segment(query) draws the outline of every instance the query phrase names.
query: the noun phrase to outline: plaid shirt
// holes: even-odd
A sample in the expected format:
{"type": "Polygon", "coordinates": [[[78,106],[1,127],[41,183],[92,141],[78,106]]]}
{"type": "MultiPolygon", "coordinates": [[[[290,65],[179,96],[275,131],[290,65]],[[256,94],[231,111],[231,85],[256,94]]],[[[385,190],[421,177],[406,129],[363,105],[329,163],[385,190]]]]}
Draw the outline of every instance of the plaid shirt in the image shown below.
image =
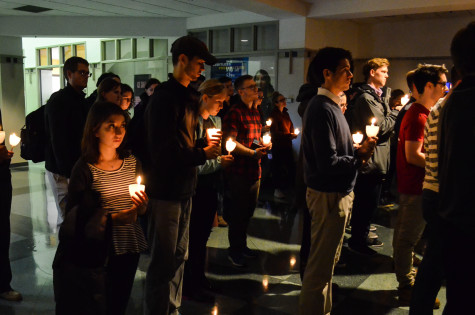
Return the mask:
{"type": "MultiPolygon", "coordinates": [[[[240,100],[233,106],[232,106],[224,118],[223,125],[223,131],[224,135],[223,142],[227,141],[228,137],[235,137],[237,142],[250,149],[254,140],[260,141],[262,125],[261,124],[260,115],[258,110],[253,108],[249,108],[240,100]]],[[[260,179],[261,174],[260,161],[252,157],[238,155],[234,155],[235,159],[233,165],[227,168],[227,172],[245,176],[249,179],[253,181],[260,179]]]]}

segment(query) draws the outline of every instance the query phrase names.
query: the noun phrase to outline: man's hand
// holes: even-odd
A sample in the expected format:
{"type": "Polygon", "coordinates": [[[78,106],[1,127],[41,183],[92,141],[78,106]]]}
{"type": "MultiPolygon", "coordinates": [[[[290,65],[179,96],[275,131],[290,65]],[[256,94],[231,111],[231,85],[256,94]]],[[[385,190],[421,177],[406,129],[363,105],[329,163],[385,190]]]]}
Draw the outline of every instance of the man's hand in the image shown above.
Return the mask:
{"type": "Polygon", "coordinates": [[[4,145],[0,145],[0,162],[3,162],[4,160],[8,160],[12,158],[14,153],[11,151],[7,150],[6,146],[4,145]]]}
{"type": "Polygon", "coordinates": [[[267,147],[261,147],[256,149],[255,152],[256,150],[256,155],[254,156],[256,159],[260,159],[264,156],[267,155],[267,151],[269,147],[270,146],[265,146],[267,147]]]}
{"type": "Polygon", "coordinates": [[[234,163],[234,157],[231,155],[222,155],[221,158],[221,165],[223,168],[227,168],[229,166],[233,163],[234,163]]]}
{"type": "Polygon", "coordinates": [[[221,141],[222,135],[222,131],[219,131],[211,137],[210,138],[208,132],[206,132],[206,136],[208,145],[212,145],[219,146],[221,141]]]}
{"type": "Polygon", "coordinates": [[[217,158],[220,154],[221,152],[221,148],[218,146],[214,145],[210,145],[206,147],[205,146],[204,150],[207,161],[208,160],[217,158]]]}
{"type": "Polygon", "coordinates": [[[370,158],[374,152],[378,138],[376,137],[368,137],[362,144],[359,148],[357,152],[358,156],[363,162],[364,165],[370,158]]]}

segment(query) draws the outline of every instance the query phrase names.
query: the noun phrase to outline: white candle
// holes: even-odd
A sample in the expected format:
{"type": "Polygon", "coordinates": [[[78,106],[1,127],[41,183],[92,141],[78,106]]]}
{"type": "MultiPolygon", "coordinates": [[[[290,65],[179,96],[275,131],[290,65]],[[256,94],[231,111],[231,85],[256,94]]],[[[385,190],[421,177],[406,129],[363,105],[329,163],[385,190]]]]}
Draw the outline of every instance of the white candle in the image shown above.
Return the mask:
{"type": "Polygon", "coordinates": [[[263,278],[262,283],[264,292],[265,291],[269,290],[268,289],[269,282],[268,277],[266,274],[263,278]]]}
{"type": "Polygon", "coordinates": [[[266,133],[263,137],[263,144],[266,145],[270,144],[271,142],[271,137],[269,133],[266,133]]]}
{"type": "Polygon", "coordinates": [[[267,126],[271,126],[272,122],[271,118],[270,120],[269,118],[266,122],[266,123],[267,126]]]}
{"type": "Polygon", "coordinates": [[[410,98],[408,94],[405,94],[401,99],[401,104],[404,106],[409,102],[410,98]]]}
{"type": "Polygon", "coordinates": [[[301,132],[300,131],[299,128],[295,128],[294,130],[294,134],[297,135],[301,132]]]}
{"type": "Polygon", "coordinates": [[[141,178],[139,175],[137,178],[137,184],[133,184],[129,185],[129,193],[131,197],[134,196],[136,196],[136,192],[145,191],[145,185],[140,185],[141,179],[141,178]]]}
{"type": "Polygon", "coordinates": [[[218,136],[217,135],[220,130],[221,129],[215,128],[209,128],[206,130],[209,138],[213,138],[214,136],[218,136]]]}
{"type": "Polygon", "coordinates": [[[362,142],[363,138],[363,134],[360,133],[360,132],[356,132],[358,133],[352,135],[352,136],[354,143],[359,144],[362,142]]]}
{"type": "Polygon", "coordinates": [[[18,145],[21,139],[22,138],[18,137],[15,133],[12,133],[9,137],[9,142],[12,148],[12,149],[17,145],[18,145]]]}
{"type": "Polygon", "coordinates": [[[371,123],[372,121],[371,125],[366,125],[366,133],[368,137],[376,137],[379,131],[379,127],[374,125],[376,121],[376,119],[374,118],[372,118],[371,123]]]}
{"type": "Polygon", "coordinates": [[[0,131],[0,144],[4,142],[5,138],[5,131],[0,131]]]}
{"type": "Polygon", "coordinates": [[[296,262],[296,258],[292,256],[290,259],[290,267],[293,268],[295,266],[296,262]]]}
{"type": "Polygon", "coordinates": [[[219,306],[215,305],[212,310],[212,315],[218,315],[218,307],[219,306]]]}
{"type": "Polygon", "coordinates": [[[226,143],[226,151],[227,149],[229,156],[234,149],[235,149],[236,145],[236,143],[230,138],[229,138],[226,143]]]}

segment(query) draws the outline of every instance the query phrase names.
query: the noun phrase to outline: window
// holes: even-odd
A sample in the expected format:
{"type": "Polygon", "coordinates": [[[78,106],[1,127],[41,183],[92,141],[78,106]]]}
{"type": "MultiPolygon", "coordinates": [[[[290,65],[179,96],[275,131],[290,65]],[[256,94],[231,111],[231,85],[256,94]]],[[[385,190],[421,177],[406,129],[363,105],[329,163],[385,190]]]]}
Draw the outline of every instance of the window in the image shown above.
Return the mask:
{"type": "Polygon", "coordinates": [[[60,63],[60,58],[59,47],[55,47],[51,48],[51,64],[54,65],[59,65],[60,63]]]}
{"type": "Polygon", "coordinates": [[[152,39],[153,43],[153,51],[152,56],[155,57],[166,57],[168,54],[168,41],[163,39],[152,39]]]}
{"type": "Polygon", "coordinates": [[[271,50],[276,49],[278,48],[278,44],[277,25],[275,24],[268,24],[266,25],[257,25],[256,30],[257,28],[257,50],[271,50]]]}
{"type": "Polygon", "coordinates": [[[200,40],[206,44],[208,47],[208,31],[199,31],[195,32],[190,32],[189,34],[194,37],[200,40]]]}
{"type": "Polygon", "coordinates": [[[70,46],[64,46],[62,47],[63,61],[64,64],[64,60],[65,61],[71,57],[72,57],[72,47],[70,46]]]}
{"type": "Polygon", "coordinates": [[[103,60],[116,60],[115,41],[113,40],[109,41],[104,41],[103,44],[103,60]]]}
{"type": "Polygon", "coordinates": [[[86,57],[85,44],[78,44],[80,45],[75,45],[75,55],[82,58],[86,59],[86,57]]]}
{"type": "Polygon", "coordinates": [[[48,65],[48,50],[47,48],[43,48],[38,50],[39,54],[39,58],[38,60],[39,66],[44,66],[48,65]]]}
{"type": "Polygon", "coordinates": [[[136,41],[136,58],[146,58],[150,57],[150,40],[146,38],[137,38],[136,41]]]}
{"type": "Polygon", "coordinates": [[[222,53],[229,52],[230,50],[230,34],[229,29],[218,29],[212,31],[212,52],[215,53],[222,53]]]}
{"type": "Polygon", "coordinates": [[[253,34],[253,30],[252,26],[248,26],[250,27],[245,27],[235,28],[234,31],[234,50],[235,52],[239,52],[252,51],[253,49],[254,43],[253,34]]]}
{"type": "Polygon", "coordinates": [[[132,48],[131,43],[132,43],[130,39],[124,39],[118,41],[119,43],[120,55],[120,59],[132,59],[132,48]]]}

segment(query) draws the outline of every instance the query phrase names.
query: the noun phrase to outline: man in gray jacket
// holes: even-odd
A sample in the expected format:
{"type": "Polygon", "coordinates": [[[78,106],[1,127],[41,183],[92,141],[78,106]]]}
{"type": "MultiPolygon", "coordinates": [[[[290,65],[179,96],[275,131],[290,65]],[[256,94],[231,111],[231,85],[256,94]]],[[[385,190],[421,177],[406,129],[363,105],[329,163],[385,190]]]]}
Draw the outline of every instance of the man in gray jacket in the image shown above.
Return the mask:
{"type": "Polygon", "coordinates": [[[389,168],[390,150],[389,142],[394,126],[396,118],[400,108],[391,110],[388,104],[390,95],[389,87],[382,93],[388,77],[389,60],[383,58],[373,58],[365,63],[363,70],[366,83],[358,87],[358,95],[354,104],[346,114],[352,133],[358,132],[365,134],[365,125],[370,125],[373,118],[376,120],[375,125],[379,126],[378,139],[374,154],[365,166],[359,170],[354,192],[355,196],[351,221],[352,231],[352,236],[349,242],[350,249],[358,253],[366,255],[373,255],[377,253],[367,245],[382,247],[383,243],[376,238],[368,238],[371,218],[378,205],[380,196],[383,178],[389,168]]]}

